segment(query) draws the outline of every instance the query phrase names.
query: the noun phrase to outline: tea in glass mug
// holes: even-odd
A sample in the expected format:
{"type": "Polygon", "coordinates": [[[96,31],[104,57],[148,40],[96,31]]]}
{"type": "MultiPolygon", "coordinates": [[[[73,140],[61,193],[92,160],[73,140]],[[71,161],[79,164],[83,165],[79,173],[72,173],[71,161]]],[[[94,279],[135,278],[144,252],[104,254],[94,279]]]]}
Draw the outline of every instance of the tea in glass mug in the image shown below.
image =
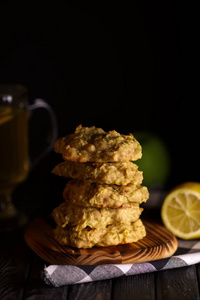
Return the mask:
{"type": "Polygon", "coordinates": [[[30,167],[29,155],[29,151],[28,147],[29,143],[28,130],[29,117],[30,111],[39,108],[45,108],[48,112],[51,120],[52,138],[49,146],[41,153],[40,158],[52,149],[56,139],[57,139],[57,125],[55,116],[52,109],[44,100],[38,99],[35,100],[34,104],[28,106],[27,88],[21,85],[0,84],[0,231],[2,226],[11,221],[11,218],[15,218],[18,222],[20,221],[17,217],[17,211],[12,202],[11,195],[17,185],[25,180],[28,175],[30,167]]]}
{"type": "Polygon", "coordinates": [[[28,140],[28,113],[27,109],[15,107],[6,106],[0,106],[0,189],[1,193],[10,193],[15,186],[26,178],[28,174],[29,168],[28,140]]]}

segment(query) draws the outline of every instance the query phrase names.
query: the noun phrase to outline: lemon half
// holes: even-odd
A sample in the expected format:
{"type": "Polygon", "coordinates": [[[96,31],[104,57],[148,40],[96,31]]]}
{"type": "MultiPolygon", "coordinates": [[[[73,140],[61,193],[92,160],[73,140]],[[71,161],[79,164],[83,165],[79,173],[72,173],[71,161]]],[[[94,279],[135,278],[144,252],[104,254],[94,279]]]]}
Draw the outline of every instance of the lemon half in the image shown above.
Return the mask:
{"type": "Polygon", "coordinates": [[[183,239],[189,239],[200,238],[200,183],[194,182],[187,182],[175,187],[167,196],[164,201],[161,210],[161,217],[164,224],[168,230],[169,230],[176,236],[183,239]]]}

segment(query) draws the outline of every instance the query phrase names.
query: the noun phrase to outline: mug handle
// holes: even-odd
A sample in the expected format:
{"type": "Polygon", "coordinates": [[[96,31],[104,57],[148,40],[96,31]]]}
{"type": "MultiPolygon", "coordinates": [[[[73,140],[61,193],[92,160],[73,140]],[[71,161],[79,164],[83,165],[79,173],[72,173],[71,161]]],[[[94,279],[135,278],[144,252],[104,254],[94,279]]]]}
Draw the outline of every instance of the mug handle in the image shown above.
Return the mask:
{"type": "Polygon", "coordinates": [[[51,128],[52,135],[51,140],[48,146],[41,152],[37,158],[36,157],[32,163],[31,161],[31,167],[34,168],[44,156],[50,152],[53,148],[56,140],[57,140],[58,136],[58,129],[56,117],[54,112],[50,105],[45,101],[42,99],[36,98],[38,99],[35,99],[33,104],[29,105],[28,106],[28,110],[31,111],[32,111],[39,108],[44,108],[48,113],[50,118],[51,128]]]}

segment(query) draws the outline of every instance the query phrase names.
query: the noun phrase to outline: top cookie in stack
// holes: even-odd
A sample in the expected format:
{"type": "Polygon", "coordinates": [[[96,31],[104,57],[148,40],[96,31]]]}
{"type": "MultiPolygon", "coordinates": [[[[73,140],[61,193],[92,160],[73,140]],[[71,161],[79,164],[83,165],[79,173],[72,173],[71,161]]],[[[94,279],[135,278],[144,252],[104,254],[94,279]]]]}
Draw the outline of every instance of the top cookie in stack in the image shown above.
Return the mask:
{"type": "Polygon", "coordinates": [[[132,134],[128,135],[122,135],[114,130],[107,133],[101,128],[91,127],[83,127],[80,124],[76,129],[74,133],[61,138],[56,141],[55,146],[55,152],[62,154],[64,160],[67,160],[79,162],[123,162],[134,161],[141,158],[142,154],[140,145],[136,139],[134,138],[132,134]]]}
{"type": "Polygon", "coordinates": [[[65,161],[57,165],[52,172],[57,175],[72,178],[68,183],[64,190],[63,195],[65,202],[58,207],[54,209],[53,214],[54,219],[57,225],[55,232],[55,237],[60,243],[81,248],[89,248],[95,246],[106,246],[134,242],[144,237],[146,233],[144,226],[139,218],[142,210],[139,206],[141,202],[145,202],[148,198],[148,192],[147,188],[140,185],[143,179],[142,172],[138,170],[137,165],[131,162],[142,157],[141,147],[137,140],[131,135],[122,135],[113,130],[107,133],[103,129],[94,127],[83,127],[79,125],[74,133],[58,139],[55,145],[55,151],[62,154],[62,156],[65,161]]]}

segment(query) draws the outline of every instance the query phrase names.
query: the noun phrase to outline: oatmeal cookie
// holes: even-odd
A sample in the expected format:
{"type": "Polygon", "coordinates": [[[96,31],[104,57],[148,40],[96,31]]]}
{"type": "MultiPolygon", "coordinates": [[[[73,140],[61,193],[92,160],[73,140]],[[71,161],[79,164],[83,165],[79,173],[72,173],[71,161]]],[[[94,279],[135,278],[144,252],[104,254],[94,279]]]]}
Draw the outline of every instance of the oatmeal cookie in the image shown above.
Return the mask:
{"type": "Polygon", "coordinates": [[[57,175],[80,180],[86,180],[102,184],[102,183],[111,184],[122,185],[126,185],[131,182],[132,184],[137,185],[141,184],[143,179],[143,173],[140,171],[138,171],[138,166],[131,162],[102,163],[86,163],[72,162],[66,160],[55,167],[52,172],[57,175]]]}
{"type": "Polygon", "coordinates": [[[136,242],[146,236],[146,231],[142,222],[139,218],[138,220],[132,223],[124,224],[117,224],[109,225],[103,229],[101,228],[91,228],[87,227],[80,231],[75,231],[73,227],[68,227],[63,228],[59,226],[54,230],[54,235],[56,240],[62,245],[66,245],[79,248],[90,248],[94,246],[102,246],[104,247],[114,245],[136,242]]]}
{"type": "Polygon", "coordinates": [[[68,160],[80,162],[113,162],[122,161],[120,162],[134,161],[141,158],[142,155],[140,143],[134,138],[132,134],[126,135],[120,134],[114,130],[107,132],[100,128],[93,127],[83,127],[80,125],[76,128],[75,132],[64,137],[58,139],[55,144],[55,152],[62,154],[64,160],[68,160]]]}
{"type": "Polygon", "coordinates": [[[108,207],[115,208],[123,206],[124,207],[128,207],[129,203],[139,203],[146,202],[149,196],[148,189],[143,186],[136,186],[130,182],[129,184],[120,186],[116,185],[98,184],[93,182],[77,180],[75,179],[69,181],[66,186],[63,192],[63,198],[67,201],[69,201],[78,205],[82,205],[88,207],[88,206],[100,208],[104,207],[108,207]]]}
{"type": "Polygon", "coordinates": [[[143,209],[139,207],[139,204],[135,203],[129,204],[129,206],[125,208],[126,207],[114,208],[102,208],[86,207],[69,203],[71,202],[64,202],[54,209],[52,215],[57,225],[63,228],[67,226],[73,227],[73,231],[80,231],[86,228],[104,228],[112,224],[126,224],[134,222],[139,218],[143,209]]]}

